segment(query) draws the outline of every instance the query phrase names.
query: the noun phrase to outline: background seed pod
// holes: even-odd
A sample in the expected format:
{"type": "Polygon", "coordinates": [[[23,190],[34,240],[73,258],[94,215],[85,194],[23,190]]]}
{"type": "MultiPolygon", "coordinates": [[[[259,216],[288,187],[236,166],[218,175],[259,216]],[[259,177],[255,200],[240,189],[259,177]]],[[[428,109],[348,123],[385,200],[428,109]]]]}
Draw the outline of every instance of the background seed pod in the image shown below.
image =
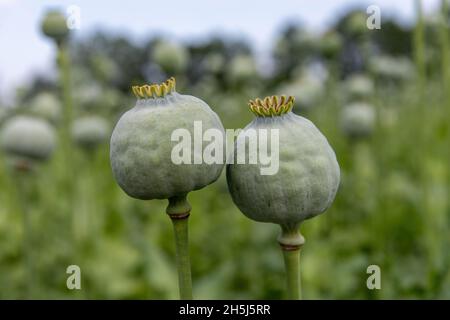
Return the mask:
{"type": "Polygon", "coordinates": [[[211,53],[205,57],[205,61],[204,63],[206,71],[210,73],[217,73],[223,71],[225,63],[225,59],[224,59],[223,55],[222,55],[218,53],[211,53]]]}
{"type": "Polygon", "coordinates": [[[69,34],[69,30],[67,24],[66,17],[60,12],[56,10],[52,10],[47,12],[42,22],[41,28],[43,33],[47,36],[54,39],[56,41],[60,41],[66,38],[69,34]]]}
{"type": "Polygon", "coordinates": [[[257,72],[256,64],[252,56],[248,55],[240,54],[232,59],[228,71],[228,77],[229,81],[242,83],[244,81],[249,80],[254,77],[258,75],[258,70],[257,72]]]}
{"type": "Polygon", "coordinates": [[[76,119],[73,123],[72,130],[72,135],[75,142],[77,144],[81,147],[87,150],[92,150],[99,146],[107,141],[110,136],[110,128],[109,124],[107,120],[101,117],[97,116],[87,116],[80,118],[76,119]]]}
{"type": "Polygon", "coordinates": [[[360,37],[367,33],[368,30],[367,25],[367,17],[365,13],[363,12],[357,11],[353,13],[352,13],[346,22],[345,28],[350,35],[354,37],[360,37]]]}
{"type": "Polygon", "coordinates": [[[48,92],[44,92],[39,94],[30,102],[30,106],[28,110],[28,113],[33,116],[41,118],[46,120],[53,124],[58,123],[61,117],[61,108],[59,100],[52,94],[48,92]]]}
{"type": "Polygon", "coordinates": [[[0,126],[8,117],[9,113],[7,108],[0,105],[0,126]]]}
{"type": "Polygon", "coordinates": [[[106,55],[96,54],[91,57],[90,62],[91,67],[92,66],[93,70],[92,70],[97,79],[106,83],[117,83],[118,79],[120,76],[120,72],[119,68],[113,59],[110,58],[106,55]]]}
{"type": "Polygon", "coordinates": [[[316,81],[307,77],[303,77],[296,80],[294,82],[288,83],[281,87],[278,91],[285,94],[294,96],[296,99],[296,103],[295,107],[296,112],[303,112],[310,109],[314,107],[324,91],[324,87],[320,81],[316,81]]]}
{"type": "Polygon", "coordinates": [[[49,158],[53,151],[56,143],[54,129],[45,121],[40,119],[27,116],[17,116],[8,120],[4,125],[1,132],[1,146],[5,153],[12,156],[24,157],[33,160],[45,160],[49,158]]]}
{"type": "Polygon", "coordinates": [[[354,103],[347,106],[342,110],[341,119],[341,127],[344,132],[348,137],[357,138],[361,138],[366,137],[371,135],[374,129],[376,117],[375,110],[372,105],[366,103],[358,102],[359,103],[354,103]]]}
{"type": "Polygon", "coordinates": [[[344,86],[346,97],[348,101],[353,101],[367,98],[374,94],[374,84],[372,80],[368,77],[364,75],[360,74],[350,76],[344,83],[344,86]]]}
{"type": "Polygon", "coordinates": [[[189,61],[189,53],[183,46],[179,44],[166,41],[158,41],[153,49],[152,57],[155,62],[168,74],[179,73],[185,69],[189,61]]]}
{"type": "Polygon", "coordinates": [[[375,76],[380,78],[380,80],[388,80],[405,81],[413,78],[414,74],[414,66],[411,61],[407,58],[403,57],[394,57],[383,55],[385,56],[376,56],[372,58],[369,62],[369,69],[375,76]]]}
{"type": "Polygon", "coordinates": [[[342,38],[339,33],[335,32],[336,31],[332,31],[322,35],[324,36],[320,39],[319,46],[319,50],[322,56],[327,59],[332,59],[338,56],[338,55],[342,49],[343,45],[343,41],[342,38]]]}

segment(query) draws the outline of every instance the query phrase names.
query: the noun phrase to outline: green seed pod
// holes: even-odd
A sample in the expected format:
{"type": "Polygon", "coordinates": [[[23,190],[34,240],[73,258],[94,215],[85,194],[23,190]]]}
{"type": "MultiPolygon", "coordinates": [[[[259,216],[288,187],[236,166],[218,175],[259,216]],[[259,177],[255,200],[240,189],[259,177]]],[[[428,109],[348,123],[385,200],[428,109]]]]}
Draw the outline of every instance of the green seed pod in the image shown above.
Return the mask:
{"type": "Polygon", "coordinates": [[[76,103],[83,109],[91,112],[97,108],[102,105],[104,98],[105,90],[103,90],[99,84],[95,82],[85,83],[75,89],[75,95],[74,93],[76,103]]]}
{"type": "Polygon", "coordinates": [[[238,82],[240,83],[248,80],[253,78],[258,75],[258,71],[254,60],[251,55],[247,55],[241,54],[232,59],[228,71],[228,77],[231,82],[238,82]]]}
{"type": "Polygon", "coordinates": [[[66,18],[60,11],[56,10],[50,10],[45,15],[41,25],[42,31],[45,35],[53,39],[58,42],[64,40],[68,37],[69,33],[69,28],[68,30],[66,18]]]}
{"type": "Polygon", "coordinates": [[[109,124],[106,119],[98,116],[86,116],[81,118],[77,119],[73,122],[72,131],[72,135],[75,142],[77,144],[82,148],[89,151],[94,149],[103,143],[107,141],[110,135],[110,129],[109,124]]]}
{"type": "MultiPolygon", "coordinates": [[[[256,130],[265,129],[269,131],[278,128],[279,142],[279,165],[278,172],[272,175],[261,175],[262,164],[227,164],[227,176],[228,186],[234,202],[245,215],[255,221],[276,223],[282,226],[283,234],[279,243],[300,245],[304,239],[297,236],[290,239],[282,239],[287,234],[297,234],[300,223],[325,211],[332,203],[336,194],[340,179],[340,171],[335,154],[327,140],[312,122],[291,112],[293,106],[294,98],[279,97],[273,96],[260,100],[250,101],[250,108],[257,116],[248,126],[243,129],[237,138],[235,152],[236,160],[239,139],[243,139],[250,130],[256,130]]],[[[246,150],[249,150],[249,139],[245,139],[246,150]]],[[[260,157],[261,141],[259,141],[257,150],[260,157]]],[[[273,150],[272,140],[267,147],[273,150]]]]}
{"type": "Polygon", "coordinates": [[[56,141],[54,130],[46,121],[40,119],[27,116],[15,116],[7,121],[4,125],[1,132],[1,146],[6,154],[14,157],[23,158],[30,160],[44,161],[50,157],[55,147],[56,141]]]}
{"type": "Polygon", "coordinates": [[[314,80],[307,77],[303,77],[296,80],[281,87],[280,92],[284,92],[295,97],[297,104],[295,112],[300,111],[306,111],[312,109],[323,94],[324,88],[323,84],[319,81],[314,80]]]}
{"type": "Polygon", "coordinates": [[[347,98],[350,101],[358,100],[367,98],[371,96],[374,92],[374,84],[372,80],[368,77],[364,75],[358,74],[357,75],[353,75],[347,79],[344,83],[345,90],[347,98]]]}
{"type": "Polygon", "coordinates": [[[8,110],[7,108],[0,105],[0,125],[8,118],[9,114],[8,110]]]}
{"type": "MultiPolygon", "coordinates": [[[[172,135],[176,129],[184,129],[188,131],[191,137],[194,137],[194,121],[200,121],[203,131],[214,128],[218,130],[225,136],[224,129],[219,118],[204,101],[192,96],[178,94],[175,90],[175,79],[172,78],[159,85],[133,86],[133,91],[138,99],[135,107],[122,115],[112,133],[110,148],[110,158],[113,172],[116,180],[121,187],[129,196],[143,200],[154,199],[166,199],[185,195],[191,191],[200,189],[212,183],[220,176],[225,160],[220,163],[206,164],[202,162],[194,165],[185,163],[175,164],[172,160],[172,149],[179,143],[172,141],[172,135]]],[[[190,145],[194,154],[194,142],[190,145]]],[[[207,143],[202,143],[203,150],[207,143]]]]}
{"type": "Polygon", "coordinates": [[[239,133],[235,146],[234,159],[237,159],[237,164],[227,164],[227,177],[228,187],[234,202],[243,213],[252,220],[280,224],[282,232],[278,239],[284,257],[288,296],[291,300],[301,298],[299,263],[300,249],[305,241],[298,229],[302,222],[323,212],[330,206],[334,199],[340,182],[340,171],[335,154],[325,138],[312,122],[291,112],[294,101],[293,97],[273,97],[250,101],[250,109],[257,117],[239,133]],[[271,174],[263,175],[263,169],[267,167],[266,163],[269,151],[271,162],[277,162],[277,170],[271,174]],[[248,155],[248,165],[238,161],[243,145],[245,150],[255,150],[248,155]],[[259,160],[253,165],[250,158],[259,160]]]}
{"type": "Polygon", "coordinates": [[[189,52],[182,46],[178,44],[165,41],[159,41],[155,46],[153,50],[153,59],[162,69],[168,73],[178,73],[182,71],[186,68],[189,61],[189,52]]]}
{"type": "Polygon", "coordinates": [[[120,76],[120,71],[118,66],[115,61],[110,58],[106,55],[95,54],[91,59],[91,67],[93,71],[97,78],[104,82],[114,82],[118,80],[120,76]]]}
{"type": "Polygon", "coordinates": [[[359,102],[357,103],[353,103],[345,107],[342,112],[341,117],[341,125],[342,129],[347,136],[351,138],[362,138],[367,137],[371,135],[374,129],[375,123],[375,110],[372,105],[365,103],[359,102]]]}
{"type": "Polygon", "coordinates": [[[224,70],[225,61],[224,56],[218,53],[209,53],[205,58],[205,63],[204,61],[206,71],[212,73],[218,73],[224,70]]]}
{"type": "Polygon", "coordinates": [[[392,81],[391,83],[395,84],[401,81],[406,81],[412,79],[414,76],[414,66],[408,58],[404,57],[397,58],[388,56],[376,56],[371,59],[369,63],[369,68],[372,73],[381,80],[385,80],[392,81]]]}
{"type": "Polygon", "coordinates": [[[56,97],[52,94],[48,92],[44,92],[39,94],[31,101],[29,110],[29,114],[43,119],[48,121],[53,124],[58,123],[61,117],[61,110],[60,103],[56,97]]]}
{"type": "Polygon", "coordinates": [[[367,24],[367,17],[365,13],[361,11],[356,11],[351,14],[346,22],[345,27],[346,30],[351,36],[356,37],[360,37],[367,33],[368,29],[367,24]]]}
{"type": "Polygon", "coordinates": [[[331,59],[337,56],[342,49],[343,45],[343,41],[340,35],[340,34],[335,31],[331,31],[323,35],[323,36],[320,40],[319,45],[319,49],[323,57],[327,59],[331,59]]]}

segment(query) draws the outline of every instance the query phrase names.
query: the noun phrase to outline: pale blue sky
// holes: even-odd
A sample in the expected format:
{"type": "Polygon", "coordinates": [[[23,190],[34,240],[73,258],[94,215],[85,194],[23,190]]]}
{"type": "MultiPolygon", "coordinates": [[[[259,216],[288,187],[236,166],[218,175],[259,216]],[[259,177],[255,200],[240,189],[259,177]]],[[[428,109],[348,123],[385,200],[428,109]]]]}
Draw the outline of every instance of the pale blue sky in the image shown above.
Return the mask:
{"type": "MultiPolygon", "coordinates": [[[[110,1],[64,0],[58,1],[0,0],[0,37],[2,45],[0,52],[0,96],[10,97],[15,87],[23,83],[34,73],[53,73],[54,50],[50,42],[41,35],[38,28],[42,14],[48,7],[58,7],[64,9],[71,5],[78,5],[81,10],[81,29],[76,31],[77,36],[82,36],[99,28],[129,35],[138,41],[141,36],[162,32],[182,41],[196,40],[214,33],[223,33],[242,36],[251,41],[256,49],[260,51],[267,50],[285,20],[301,19],[310,29],[323,29],[349,7],[357,5],[366,6],[373,4],[380,6],[382,15],[394,15],[406,23],[410,23],[414,17],[414,0],[278,0],[274,1],[250,0],[188,0],[162,0],[110,1]]],[[[426,11],[431,11],[437,7],[439,0],[423,0],[426,11]]]]}

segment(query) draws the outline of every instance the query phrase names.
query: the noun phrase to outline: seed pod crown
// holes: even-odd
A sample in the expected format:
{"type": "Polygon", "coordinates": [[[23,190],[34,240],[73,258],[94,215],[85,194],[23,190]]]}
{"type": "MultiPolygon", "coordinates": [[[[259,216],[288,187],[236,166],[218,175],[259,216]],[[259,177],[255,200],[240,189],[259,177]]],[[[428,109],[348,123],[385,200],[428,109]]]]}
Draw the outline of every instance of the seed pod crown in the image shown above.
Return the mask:
{"type": "Polygon", "coordinates": [[[160,84],[156,84],[139,86],[132,86],[132,90],[137,99],[145,99],[165,97],[167,95],[176,91],[176,81],[174,77],[172,77],[160,84]]]}
{"type": "Polygon", "coordinates": [[[258,98],[254,99],[255,100],[250,100],[248,104],[250,109],[255,115],[263,117],[270,117],[277,116],[288,113],[292,110],[295,99],[293,96],[286,97],[285,94],[281,96],[276,96],[266,97],[262,100],[258,98]]]}

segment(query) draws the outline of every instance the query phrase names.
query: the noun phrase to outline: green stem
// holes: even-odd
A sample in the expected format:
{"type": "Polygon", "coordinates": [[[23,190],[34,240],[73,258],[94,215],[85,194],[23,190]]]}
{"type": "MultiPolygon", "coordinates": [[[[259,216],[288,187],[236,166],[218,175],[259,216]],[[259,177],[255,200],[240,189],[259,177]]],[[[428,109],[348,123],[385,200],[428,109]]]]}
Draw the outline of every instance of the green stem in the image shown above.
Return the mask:
{"type": "Polygon", "coordinates": [[[172,220],[174,232],[176,248],[176,261],[177,265],[180,299],[185,300],[192,300],[193,297],[192,292],[192,283],[189,251],[188,230],[188,220],[191,208],[186,198],[186,195],[178,197],[169,198],[169,205],[166,211],[172,220]]]}
{"type": "Polygon", "coordinates": [[[414,31],[414,53],[417,71],[417,75],[419,91],[421,96],[421,101],[423,101],[424,89],[426,78],[425,52],[424,26],[422,6],[421,0],[416,0],[415,2],[417,18],[416,27],[414,31]]]}
{"type": "Polygon", "coordinates": [[[28,210],[22,210],[23,236],[23,252],[26,271],[25,280],[26,278],[26,296],[29,300],[33,297],[34,281],[35,274],[34,273],[33,258],[32,254],[33,250],[32,245],[32,231],[30,218],[28,210]]]}
{"type": "Polygon", "coordinates": [[[70,75],[70,63],[68,45],[65,41],[61,41],[63,42],[58,43],[58,63],[60,75],[59,74],[60,80],[61,90],[64,107],[63,114],[63,124],[61,128],[63,137],[66,143],[70,141],[70,133],[72,118],[72,114],[73,110],[72,105],[71,86],[70,75]]]}
{"type": "Polygon", "coordinates": [[[300,272],[299,268],[300,264],[300,248],[294,250],[290,250],[282,249],[284,257],[285,266],[287,283],[287,287],[288,299],[293,300],[301,300],[301,287],[300,272]]]}
{"type": "Polygon", "coordinates": [[[441,49],[442,65],[442,78],[444,87],[444,91],[448,96],[448,92],[450,80],[449,65],[450,65],[448,33],[448,28],[447,24],[448,18],[448,5],[447,0],[441,0],[441,7],[440,26],[439,30],[440,30],[441,49]]]}
{"type": "Polygon", "coordinates": [[[286,274],[286,278],[288,299],[293,300],[298,300],[302,299],[301,288],[300,265],[300,250],[304,243],[304,239],[298,229],[298,224],[293,226],[282,226],[282,232],[278,240],[279,243],[283,252],[286,274]]]}
{"type": "Polygon", "coordinates": [[[31,181],[28,176],[31,173],[27,170],[23,172],[15,171],[16,189],[18,208],[20,210],[22,221],[22,226],[23,238],[22,242],[23,258],[23,262],[25,270],[24,281],[25,279],[25,291],[24,295],[26,299],[30,299],[34,296],[35,280],[36,275],[34,269],[33,244],[33,240],[31,219],[29,209],[27,205],[30,202],[28,189],[30,186],[31,181]]]}
{"type": "Polygon", "coordinates": [[[70,73],[70,63],[68,45],[65,40],[57,43],[58,47],[58,52],[57,61],[59,69],[59,82],[63,106],[63,120],[59,128],[61,157],[62,155],[60,170],[61,170],[60,174],[63,182],[64,188],[67,188],[66,192],[70,195],[69,198],[70,207],[72,207],[73,197],[72,198],[73,190],[73,171],[66,168],[72,168],[73,157],[72,150],[71,128],[72,124],[72,111],[73,113],[72,103],[70,73]]]}
{"type": "Polygon", "coordinates": [[[59,69],[59,81],[63,105],[63,120],[60,129],[60,146],[62,159],[60,168],[63,185],[67,194],[69,228],[71,229],[72,239],[72,258],[77,261],[81,261],[81,257],[79,235],[77,231],[77,222],[80,218],[75,209],[73,209],[75,188],[74,181],[74,171],[69,169],[73,167],[73,162],[71,130],[72,125],[73,109],[71,90],[70,59],[69,45],[66,40],[57,41],[57,61],[59,69]]]}

